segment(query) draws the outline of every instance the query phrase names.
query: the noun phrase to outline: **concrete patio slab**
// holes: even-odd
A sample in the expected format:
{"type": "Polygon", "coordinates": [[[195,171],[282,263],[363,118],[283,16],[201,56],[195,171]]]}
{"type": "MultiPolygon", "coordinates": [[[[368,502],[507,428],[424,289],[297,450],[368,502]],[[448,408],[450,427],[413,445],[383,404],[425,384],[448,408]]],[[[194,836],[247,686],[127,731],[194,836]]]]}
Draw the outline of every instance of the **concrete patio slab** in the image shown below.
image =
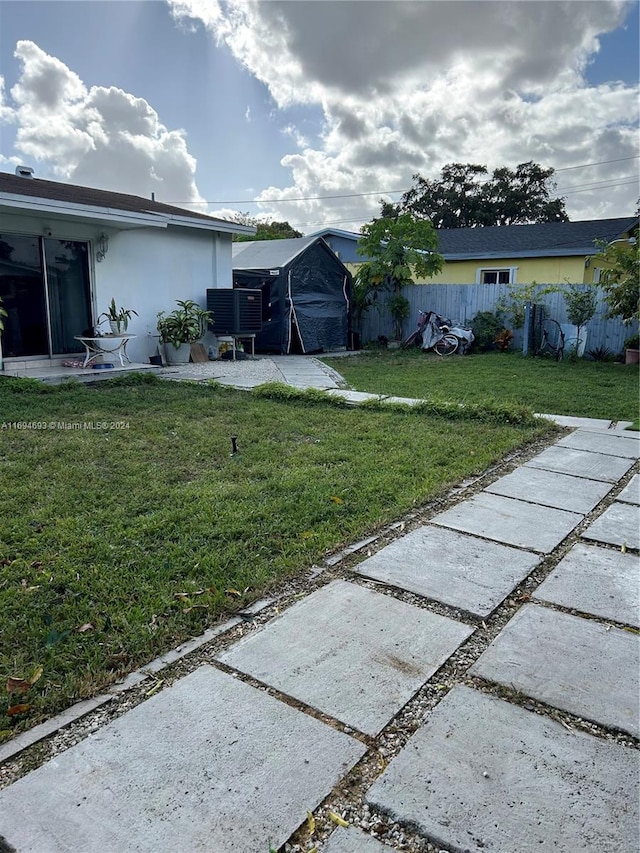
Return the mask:
{"type": "Polygon", "coordinates": [[[529,503],[483,492],[432,518],[432,523],[448,527],[503,543],[529,549],[541,553],[550,553],[584,518],[579,514],[529,503]]]}
{"type": "Polygon", "coordinates": [[[454,687],[367,793],[366,801],[404,823],[411,824],[430,839],[458,853],[539,853],[544,850],[560,853],[630,853],[638,849],[639,835],[637,751],[578,732],[569,732],[558,723],[464,686],[454,687]]]}
{"type": "Polygon", "coordinates": [[[605,430],[611,427],[611,420],[605,419],[584,418],[572,416],[568,416],[540,413],[536,413],[536,417],[544,418],[553,422],[561,426],[572,428],[588,428],[600,430],[605,430]]]}
{"type": "Polygon", "coordinates": [[[612,483],[616,483],[632,466],[633,460],[564,447],[555,445],[547,449],[525,463],[525,467],[533,467],[584,478],[612,483]]]}
{"type": "Polygon", "coordinates": [[[357,573],[436,600],[481,617],[488,616],[523,578],[528,575],[541,560],[536,555],[444,528],[426,525],[396,540],[354,568],[357,573]]]}
{"type": "Polygon", "coordinates": [[[581,450],[634,459],[640,457],[640,440],[631,433],[623,434],[611,432],[601,432],[586,430],[578,430],[556,442],[558,446],[569,447],[581,450]]]}
{"type": "Polygon", "coordinates": [[[640,475],[635,474],[625,488],[616,496],[616,500],[622,502],[640,505],[640,475]]]}
{"type": "Polygon", "coordinates": [[[470,627],[351,583],[337,580],[311,594],[257,632],[242,639],[219,657],[220,661],[252,676],[365,733],[376,735],[472,632],[470,627]]]}
{"type": "Polygon", "coordinates": [[[391,848],[372,837],[356,827],[351,826],[347,828],[337,828],[322,847],[322,853],[390,853],[391,848]]]}
{"type": "Polygon", "coordinates": [[[8,843],[23,853],[104,853],[108,851],[138,851],[144,853],[164,851],[215,851],[219,853],[244,853],[279,848],[366,750],[360,742],[209,666],[204,666],[0,792],[1,831],[8,843]]]}
{"type": "Polygon", "coordinates": [[[581,534],[584,538],[612,545],[625,546],[629,548],[640,549],[640,506],[619,502],[614,502],[581,534]]]}
{"type": "Polygon", "coordinates": [[[560,562],[556,568],[535,592],[533,598],[553,603],[606,619],[611,619],[640,629],[640,558],[633,554],[624,554],[618,551],[578,542],[560,562]]]}
{"type": "Polygon", "coordinates": [[[556,472],[530,467],[521,467],[499,479],[487,487],[484,491],[530,502],[583,514],[589,513],[612,488],[613,484],[573,477],[556,472]]]}
{"type": "Polygon", "coordinates": [[[640,637],[626,631],[537,605],[531,604],[521,608],[471,668],[469,673],[513,688],[548,704],[609,727],[623,730],[637,737],[640,733],[640,637]]]}

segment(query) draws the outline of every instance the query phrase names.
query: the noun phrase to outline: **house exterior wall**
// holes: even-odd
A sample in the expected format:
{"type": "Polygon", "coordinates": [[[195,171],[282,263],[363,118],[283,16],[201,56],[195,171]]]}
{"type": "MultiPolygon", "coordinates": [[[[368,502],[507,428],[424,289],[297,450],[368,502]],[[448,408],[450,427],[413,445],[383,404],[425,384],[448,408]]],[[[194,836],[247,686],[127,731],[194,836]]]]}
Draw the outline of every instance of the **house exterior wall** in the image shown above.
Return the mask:
{"type": "Polygon", "coordinates": [[[112,297],[118,305],[133,309],[139,314],[130,321],[128,331],[139,336],[129,343],[129,354],[133,361],[145,362],[156,352],[157,340],[156,320],[158,311],[171,312],[176,306],[176,299],[191,299],[206,308],[206,288],[228,288],[232,287],[231,235],[185,229],[140,229],[119,232],[110,238],[109,249],[104,262],[95,264],[96,316],[105,311],[112,297]]]}
{"type": "MultiPolygon", "coordinates": [[[[595,259],[591,259],[589,266],[585,266],[585,256],[568,257],[516,258],[483,259],[445,262],[441,272],[428,279],[416,279],[417,284],[474,284],[477,280],[479,270],[515,268],[515,284],[522,284],[534,281],[552,284],[577,283],[593,283],[595,270],[600,266],[595,259]]],[[[354,276],[360,264],[346,263],[351,272],[354,276]]]]}
{"type": "Polygon", "coordinates": [[[206,288],[230,288],[232,284],[232,234],[185,227],[146,227],[121,230],[112,227],[69,219],[16,214],[0,214],[0,233],[43,236],[87,242],[91,244],[90,263],[91,297],[94,323],[113,297],[119,306],[135,310],[138,315],[131,318],[128,332],[137,335],[129,342],[128,353],[133,361],[145,363],[156,350],[157,338],[156,322],[158,310],[173,311],[177,299],[191,299],[206,308],[206,288]],[[97,238],[104,232],[109,236],[109,247],[105,259],[99,264],[95,258],[97,238]]]}

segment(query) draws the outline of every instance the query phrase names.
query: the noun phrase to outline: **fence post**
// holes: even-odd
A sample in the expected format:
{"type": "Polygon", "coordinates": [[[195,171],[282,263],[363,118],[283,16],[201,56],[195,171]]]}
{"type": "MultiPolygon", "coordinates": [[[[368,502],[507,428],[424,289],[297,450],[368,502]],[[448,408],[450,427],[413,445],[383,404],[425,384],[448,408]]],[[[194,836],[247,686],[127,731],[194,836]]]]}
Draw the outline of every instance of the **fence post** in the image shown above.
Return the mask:
{"type": "Polygon", "coordinates": [[[524,356],[528,356],[531,324],[531,303],[526,301],[524,308],[524,318],[523,341],[522,352],[524,356]]]}

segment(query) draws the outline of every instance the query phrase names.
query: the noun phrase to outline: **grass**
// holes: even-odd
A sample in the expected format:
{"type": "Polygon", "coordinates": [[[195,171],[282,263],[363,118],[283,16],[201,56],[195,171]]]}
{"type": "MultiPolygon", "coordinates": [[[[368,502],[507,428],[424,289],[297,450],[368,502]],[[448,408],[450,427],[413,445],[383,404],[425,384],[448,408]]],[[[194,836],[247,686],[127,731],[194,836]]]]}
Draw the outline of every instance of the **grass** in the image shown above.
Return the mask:
{"type": "Polygon", "coordinates": [[[516,353],[490,353],[444,358],[418,350],[402,351],[365,351],[359,355],[327,360],[328,364],[339,372],[354,389],[368,392],[484,405],[490,399],[511,406],[524,406],[533,411],[557,414],[618,420],[633,420],[638,418],[638,367],[616,363],[566,359],[559,363],[543,358],[525,358],[516,353]]]}
{"type": "Polygon", "coordinates": [[[163,382],[152,377],[134,376],[89,387],[70,383],[55,388],[8,378],[0,379],[0,677],[0,739],[6,738],[99,689],[215,622],[223,614],[260,595],[281,578],[303,571],[331,551],[398,517],[548,429],[521,410],[475,407],[427,406],[418,411],[397,407],[348,408],[323,396],[274,385],[251,395],[208,385],[163,382]],[[231,435],[237,436],[240,453],[231,456],[231,435]],[[14,428],[19,422],[32,424],[32,428],[14,428]]]}

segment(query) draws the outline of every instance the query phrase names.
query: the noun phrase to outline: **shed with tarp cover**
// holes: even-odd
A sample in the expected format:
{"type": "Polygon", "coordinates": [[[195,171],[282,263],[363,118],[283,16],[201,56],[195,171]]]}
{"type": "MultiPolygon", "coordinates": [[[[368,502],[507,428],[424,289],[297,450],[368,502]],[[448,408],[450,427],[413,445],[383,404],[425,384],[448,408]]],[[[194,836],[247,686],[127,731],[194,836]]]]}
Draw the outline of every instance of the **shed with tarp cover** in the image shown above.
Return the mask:
{"type": "Polygon", "coordinates": [[[322,237],[317,236],[277,240],[238,242],[233,244],[233,283],[235,288],[260,289],[262,296],[262,329],[256,336],[255,343],[257,351],[281,353],[310,353],[350,348],[352,340],[352,275],[322,237]]]}

